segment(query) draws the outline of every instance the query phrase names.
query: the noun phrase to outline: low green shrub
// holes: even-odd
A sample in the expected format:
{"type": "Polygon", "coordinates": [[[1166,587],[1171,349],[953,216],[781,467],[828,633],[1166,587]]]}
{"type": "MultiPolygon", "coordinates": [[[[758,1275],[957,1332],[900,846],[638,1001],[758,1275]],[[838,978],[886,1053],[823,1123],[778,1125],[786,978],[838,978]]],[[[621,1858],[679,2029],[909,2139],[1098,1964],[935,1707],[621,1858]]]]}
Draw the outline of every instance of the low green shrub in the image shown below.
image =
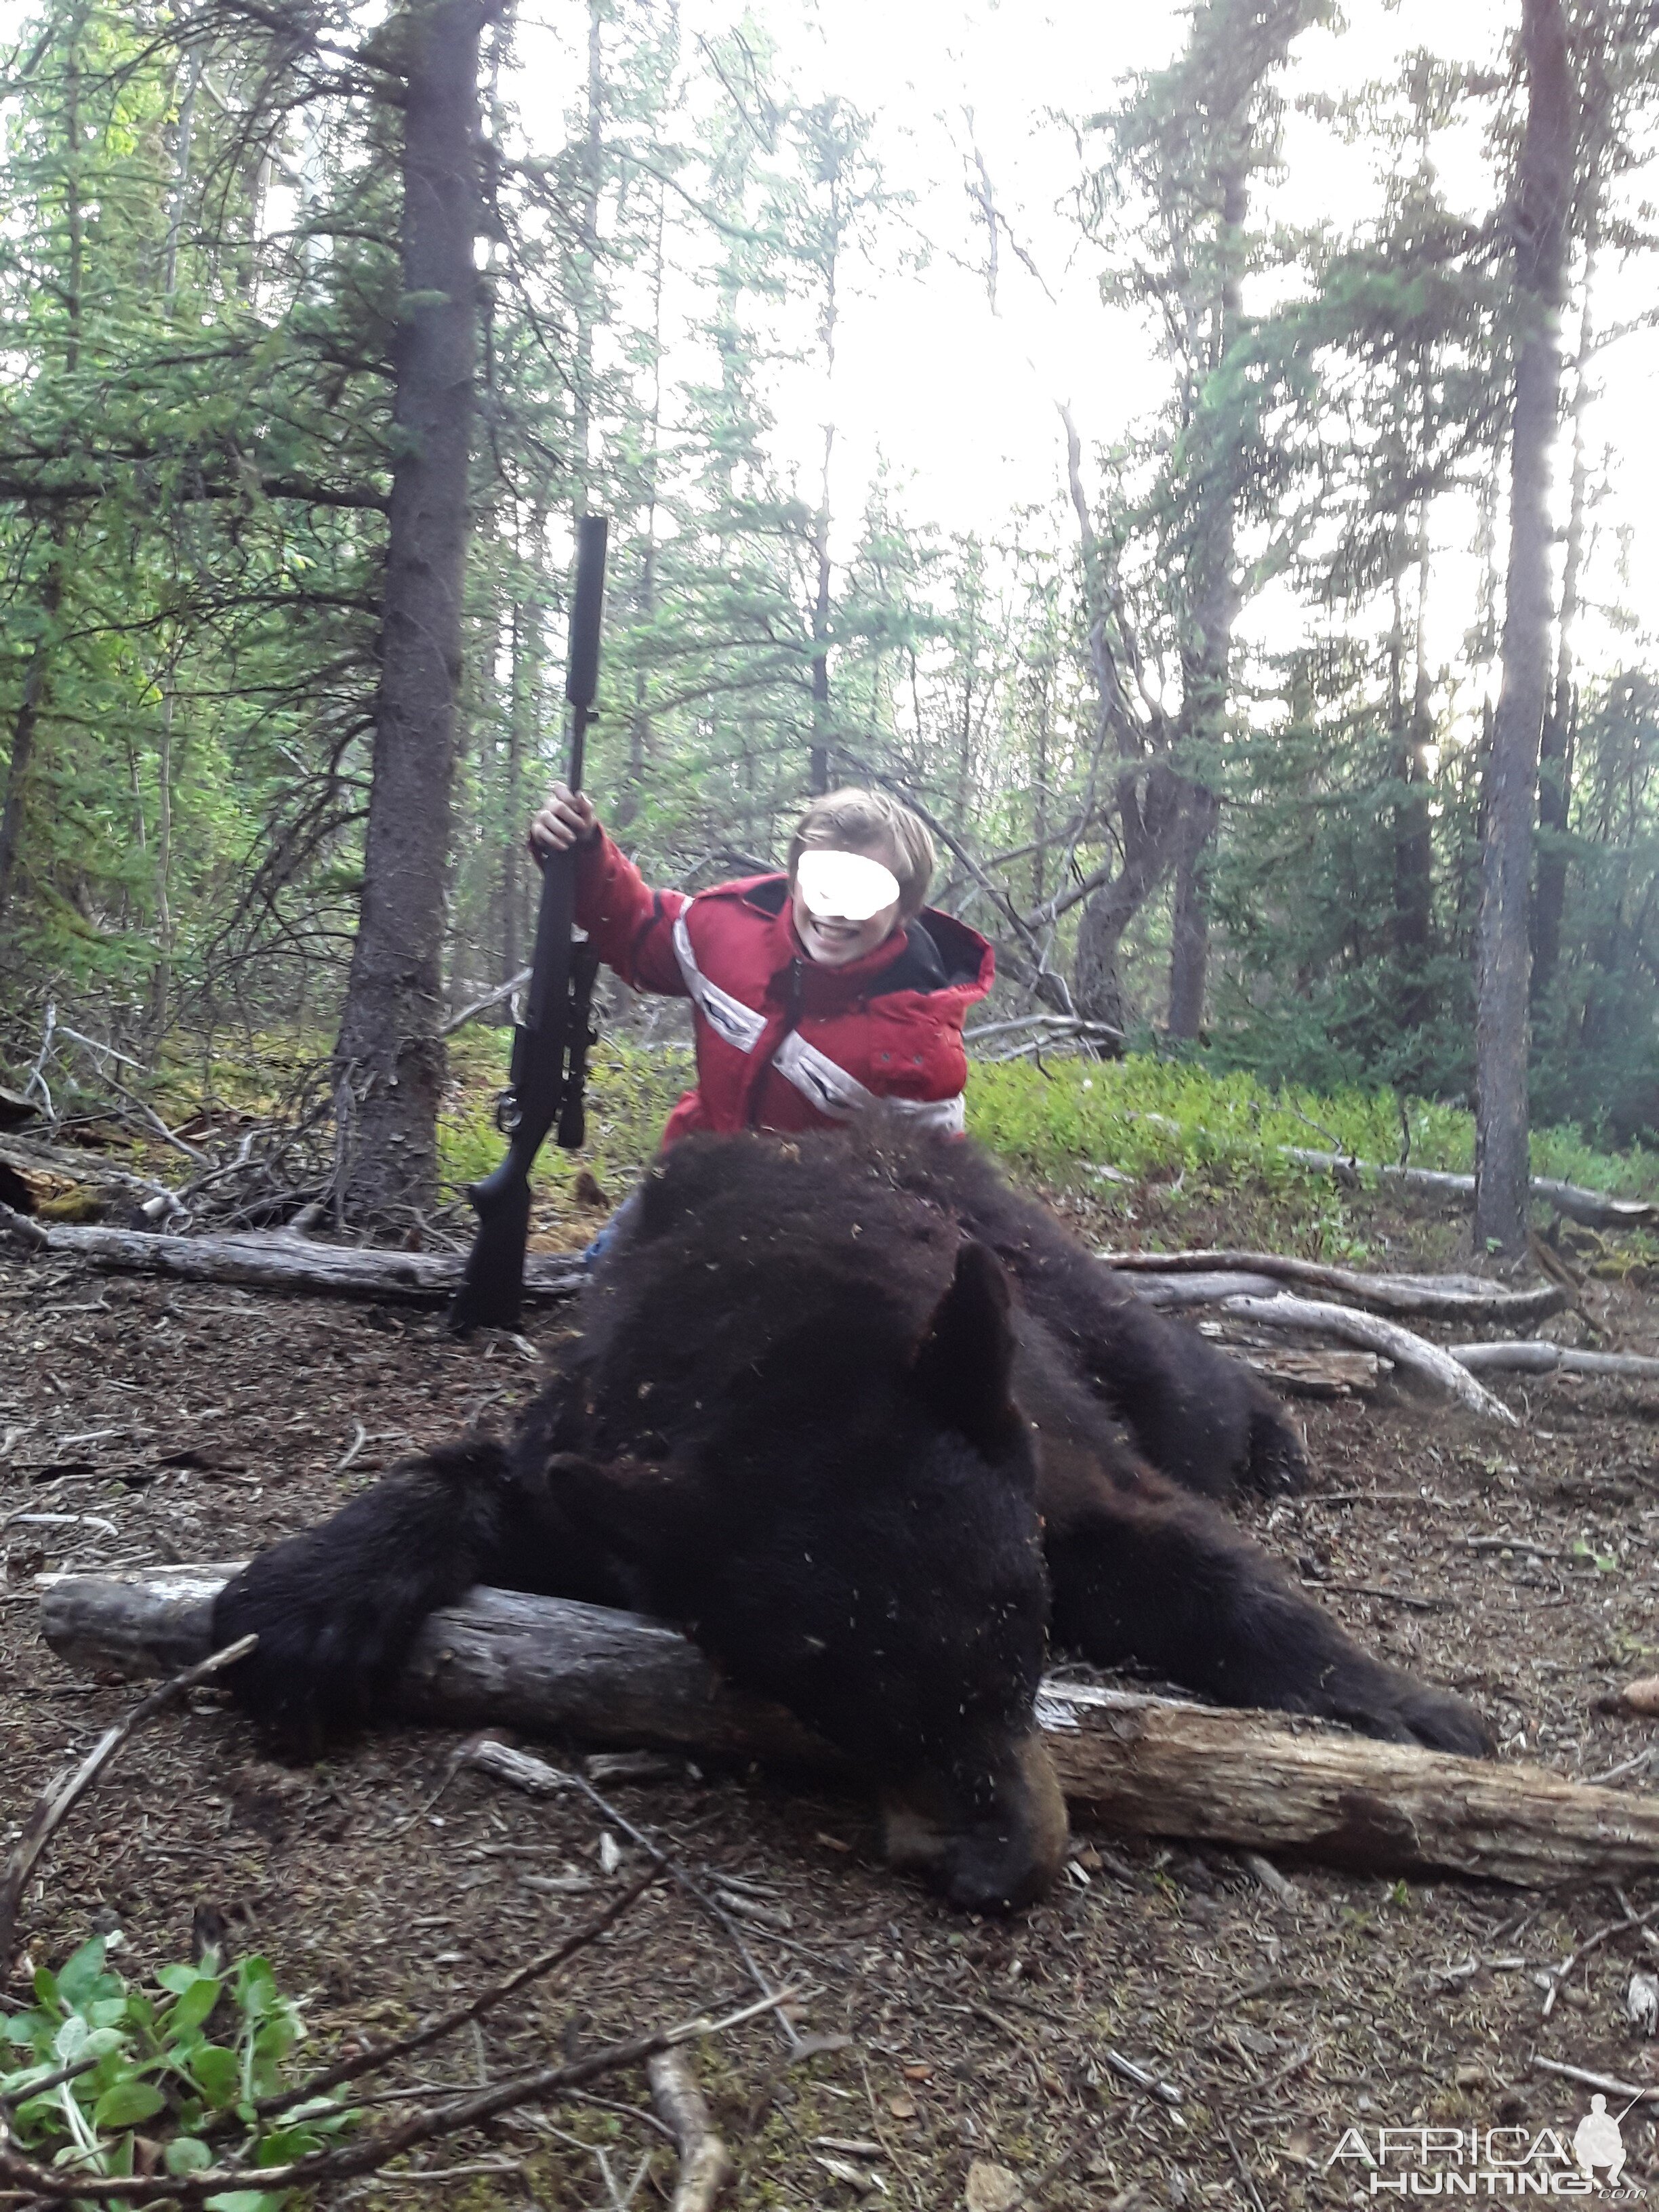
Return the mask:
{"type": "MultiPolygon", "coordinates": [[[[285,2088],[284,2063],[304,2032],[297,2004],[280,1992],[267,1960],[251,1955],[219,1972],[206,1964],[164,1966],[155,1976],[159,1996],[133,1987],[107,1963],[118,1938],[98,1936],[82,1946],[57,1972],[36,1971],[33,2008],[5,2018],[1,2031],[20,2063],[9,2069],[0,2056],[0,2097],[9,2107],[17,2146],[73,2177],[132,2175],[138,2136],[158,2147],[164,2172],[181,2178],[211,2167],[219,2154],[202,2133],[216,2114],[234,2114],[240,2130],[224,2140],[257,2185],[257,2172],[319,2150],[351,2127],[358,2116],[335,2097],[317,2098],[291,2109],[270,2127],[261,2125],[254,2106],[285,2088]],[[71,2078],[32,2096],[31,2085],[80,2067],[71,2078]]],[[[204,2200],[210,2212],[280,2212],[297,2192],[252,2186],[223,2191],[204,2200]]]]}

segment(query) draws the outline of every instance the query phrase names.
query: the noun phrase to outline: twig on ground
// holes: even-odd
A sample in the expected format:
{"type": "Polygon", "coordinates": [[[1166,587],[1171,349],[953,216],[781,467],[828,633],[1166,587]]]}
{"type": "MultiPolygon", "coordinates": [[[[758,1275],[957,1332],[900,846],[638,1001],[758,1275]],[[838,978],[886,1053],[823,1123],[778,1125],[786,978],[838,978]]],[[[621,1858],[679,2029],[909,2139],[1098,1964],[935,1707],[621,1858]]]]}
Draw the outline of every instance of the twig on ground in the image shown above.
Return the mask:
{"type": "MultiPolygon", "coordinates": [[[[542,1978],[599,1940],[651,1888],[663,1878],[663,1870],[655,1867],[586,1924],[464,2004],[427,2021],[409,2033],[320,2070],[295,2089],[261,2100],[254,2109],[262,2121],[325,2094],[346,2082],[357,2081],[439,2040],[483,2015],[531,1983],[542,1978]]],[[[216,2133],[216,2123],[210,2122],[203,2134],[216,2133]]]]}
{"type": "Polygon", "coordinates": [[[1223,2123],[1219,2130],[1242,2184],[1256,2212],[1267,2212],[1253,2175],[1245,2162],[1229,2128],[1223,2123]]]}
{"type": "Polygon", "coordinates": [[[1102,2046],[1100,2055],[1109,2069],[1121,2078],[1139,2087],[1167,2106],[1179,2108],[1182,2100],[1181,2092],[1174,2086],[1163,2081],[1109,2046],[1102,2046]]]}
{"type": "Polygon", "coordinates": [[[1659,2104],[1659,2087],[1637,2086],[1618,2079],[1567,2063],[1552,2060],[1534,2052],[1530,2063],[1534,2069],[1570,2080],[1588,2087],[1628,2099],[1632,2103],[1659,2104]]]}
{"type": "MultiPolygon", "coordinates": [[[[487,1735],[466,1747],[460,1763],[478,1767],[533,1794],[552,1794],[568,1787],[586,1796],[597,1809],[649,1856],[725,1934],[738,1953],[757,1989],[770,1993],[773,1984],[750,1950],[743,1932],[732,1915],[646,1832],[636,1827],[582,1776],[557,1768],[487,1735]]],[[[778,2021],[793,2048],[801,2040],[792,2021],[780,2013],[778,2021]]]]}
{"type": "Polygon", "coordinates": [[[27,2079],[0,2097],[0,2111],[9,2111],[21,2102],[43,2095],[89,2071],[101,2062],[100,2057],[82,2059],[39,2078],[27,2079]]]}
{"type": "Polygon", "coordinates": [[[679,2170],[669,2212],[709,2212],[735,2171],[730,2154],[715,2130],[687,2056],[680,2050],[656,2053],[647,2063],[655,2109],[674,2134],[679,2153],[679,2170]]]}
{"type": "Polygon", "coordinates": [[[40,2166],[13,2148],[9,2128],[0,2115],[0,2176],[16,2180],[51,2203],[177,2203],[192,2206],[249,2182],[272,2194],[347,2179],[377,2171],[416,2144],[469,2128],[504,2112],[647,2061],[659,2051],[728,2032],[791,2000],[796,1992],[787,1989],[714,2020],[703,2014],[669,2028],[609,2045],[560,2066],[518,2075],[407,2119],[356,2142],[267,2167],[219,2166],[186,2176],[88,2176],[40,2166]]]}
{"type": "Polygon", "coordinates": [[[0,1876],[0,1974],[7,1971],[11,1955],[17,1910],[26,1883],[46,1844],[70,1809],[137,1729],[195,1687],[252,1651],[258,1638],[247,1635],[175,1676],[134,1707],[107,1730],[76,1765],[60,1774],[40,1796],[0,1876]]]}
{"type": "Polygon", "coordinates": [[[1588,1956],[1620,1935],[1641,1931],[1659,1918],[1659,1904],[1640,1915],[1632,1915],[1626,1905],[1625,1918],[1603,1927],[1571,1953],[1552,1973],[1551,1984],[1545,1996],[1541,2016],[1547,2020],[1552,2015],[1559,1993],[1568,1975],[1588,1956]]]}

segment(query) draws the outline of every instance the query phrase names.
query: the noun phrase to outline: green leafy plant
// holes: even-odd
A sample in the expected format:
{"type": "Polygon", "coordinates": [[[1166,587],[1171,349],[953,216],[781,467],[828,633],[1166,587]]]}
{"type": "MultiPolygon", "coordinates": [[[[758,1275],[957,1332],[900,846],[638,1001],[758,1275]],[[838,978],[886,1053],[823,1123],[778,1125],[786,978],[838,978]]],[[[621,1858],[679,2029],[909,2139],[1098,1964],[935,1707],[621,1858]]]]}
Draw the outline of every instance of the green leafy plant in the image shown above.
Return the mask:
{"type": "MultiPolygon", "coordinates": [[[[167,1965],[155,1976],[161,1995],[148,1996],[109,1966],[107,1954],[119,1938],[99,1936],[82,1946],[56,1974],[42,1967],[34,1976],[34,2007],[4,2020],[3,2038],[23,2062],[8,2072],[0,2058],[0,2099],[10,2108],[16,2143],[70,2173],[123,2177],[138,2170],[139,2147],[168,2174],[185,2177],[211,2167],[221,2152],[205,2138],[226,2134],[226,2121],[240,2123],[243,2138],[237,2155],[250,2165],[250,2175],[319,2149],[353,2124],[357,2115],[334,2098],[314,2098],[283,2113],[275,2126],[262,2125],[257,2105],[283,2092],[284,2063],[305,2032],[298,2005],[278,1990],[270,1962],[255,1954],[219,1972],[211,1963],[167,1965]]],[[[278,2212],[296,2193],[253,2186],[224,2191],[205,2200],[211,2212],[278,2212]]]]}

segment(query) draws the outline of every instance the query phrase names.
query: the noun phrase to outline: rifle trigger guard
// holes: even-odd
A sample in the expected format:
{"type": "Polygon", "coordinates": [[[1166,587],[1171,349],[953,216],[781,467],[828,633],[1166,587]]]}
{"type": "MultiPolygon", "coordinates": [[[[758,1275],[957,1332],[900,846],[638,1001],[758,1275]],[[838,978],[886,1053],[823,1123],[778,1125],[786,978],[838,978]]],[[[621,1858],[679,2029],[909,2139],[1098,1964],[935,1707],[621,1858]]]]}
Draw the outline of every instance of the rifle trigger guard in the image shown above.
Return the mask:
{"type": "Polygon", "coordinates": [[[511,1138],[522,1117],[522,1111],[516,1092],[509,1087],[498,1095],[494,1111],[495,1125],[501,1134],[511,1138]]]}

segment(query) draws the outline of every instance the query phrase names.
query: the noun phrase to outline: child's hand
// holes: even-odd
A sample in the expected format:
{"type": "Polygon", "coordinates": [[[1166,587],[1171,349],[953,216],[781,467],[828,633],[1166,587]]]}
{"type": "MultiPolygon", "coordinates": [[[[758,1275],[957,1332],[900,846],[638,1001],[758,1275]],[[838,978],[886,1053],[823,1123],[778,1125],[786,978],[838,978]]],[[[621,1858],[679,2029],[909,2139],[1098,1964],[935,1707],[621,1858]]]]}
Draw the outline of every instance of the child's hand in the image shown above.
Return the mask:
{"type": "Polygon", "coordinates": [[[599,836],[600,827],[590,799],[584,794],[574,793],[562,782],[556,782],[530,825],[528,841],[532,856],[538,860],[555,853],[568,850],[573,845],[587,843],[599,836]]]}

